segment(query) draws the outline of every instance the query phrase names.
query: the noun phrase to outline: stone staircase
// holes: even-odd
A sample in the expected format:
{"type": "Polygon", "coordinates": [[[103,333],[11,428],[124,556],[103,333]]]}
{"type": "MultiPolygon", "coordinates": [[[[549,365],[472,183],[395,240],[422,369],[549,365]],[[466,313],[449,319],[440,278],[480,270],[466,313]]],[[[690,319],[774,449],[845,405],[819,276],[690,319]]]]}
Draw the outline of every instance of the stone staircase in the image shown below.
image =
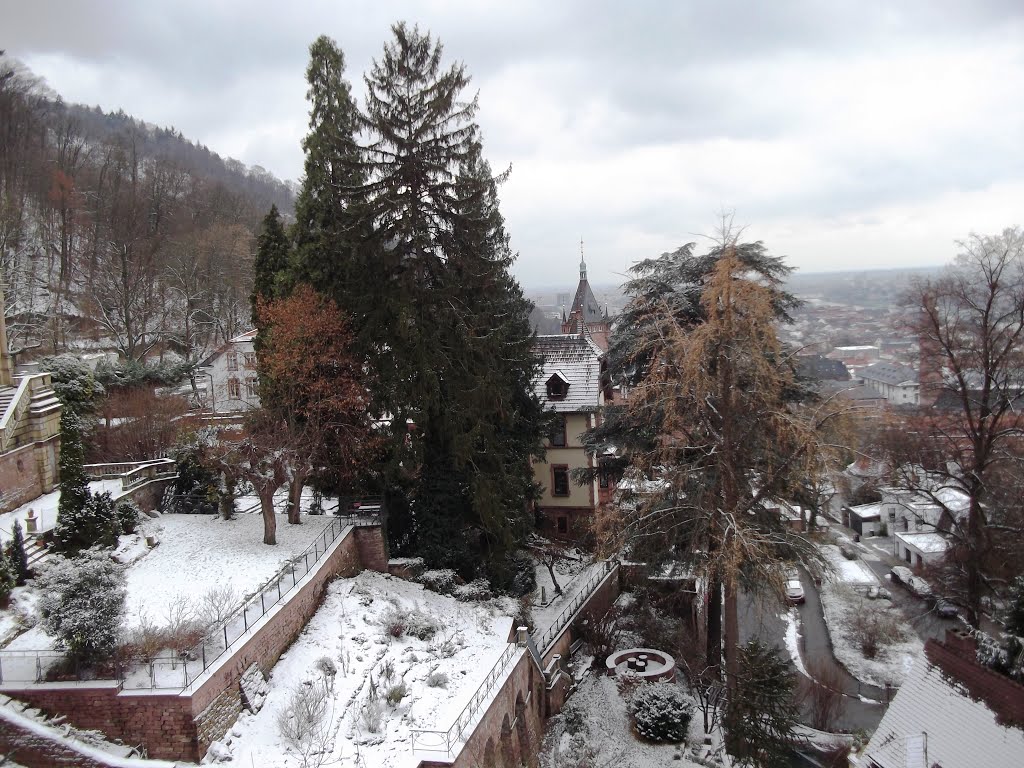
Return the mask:
{"type": "Polygon", "coordinates": [[[17,391],[16,387],[0,387],[0,416],[2,416],[8,409],[12,402],[17,391]]]}
{"type": "Polygon", "coordinates": [[[51,554],[44,541],[40,538],[30,538],[26,540],[25,547],[28,565],[31,569],[35,570],[49,559],[51,554]]]}

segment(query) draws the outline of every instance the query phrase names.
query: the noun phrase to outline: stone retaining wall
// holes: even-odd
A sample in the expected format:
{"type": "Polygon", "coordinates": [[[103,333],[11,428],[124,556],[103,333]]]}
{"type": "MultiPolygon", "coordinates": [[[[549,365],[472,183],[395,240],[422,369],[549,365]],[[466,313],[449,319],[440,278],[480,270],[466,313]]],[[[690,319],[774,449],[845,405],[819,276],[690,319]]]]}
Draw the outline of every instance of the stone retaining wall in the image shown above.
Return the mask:
{"type": "Polygon", "coordinates": [[[165,759],[199,761],[214,740],[221,739],[242,709],[240,679],[253,663],[268,675],[282,653],[296,638],[319,607],[328,582],[339,576],[351,577],[365,568],[387,572],[386,549],[383,530],[379,525],[351,529],[310,578],[282,605],[273,607],[249,637],[232,651],[231,657],[200,678],[185,692],[124,691],[113,681],[90,683],[47,683],[3,692],[13,697],[27,701],[49,715],[63,715],[77,727],[99,730],[111,738],[145,746],[149,755],[165,759]]]}

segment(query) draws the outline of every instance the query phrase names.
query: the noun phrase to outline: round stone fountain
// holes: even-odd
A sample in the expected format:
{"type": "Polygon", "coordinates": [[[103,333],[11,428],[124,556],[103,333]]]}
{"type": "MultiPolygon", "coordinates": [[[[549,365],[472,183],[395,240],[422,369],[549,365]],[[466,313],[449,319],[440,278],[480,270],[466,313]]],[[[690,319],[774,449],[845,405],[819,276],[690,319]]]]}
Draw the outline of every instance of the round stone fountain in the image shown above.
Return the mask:
{"type": "Polygon", "coordinates": [[[609,656],[606,662],[609,674],[620,676],[631,675],[647,681],[675,681],[675,662],[672,656],[657,650],[645,648],[632,648],[619,651],[609,656]]]}

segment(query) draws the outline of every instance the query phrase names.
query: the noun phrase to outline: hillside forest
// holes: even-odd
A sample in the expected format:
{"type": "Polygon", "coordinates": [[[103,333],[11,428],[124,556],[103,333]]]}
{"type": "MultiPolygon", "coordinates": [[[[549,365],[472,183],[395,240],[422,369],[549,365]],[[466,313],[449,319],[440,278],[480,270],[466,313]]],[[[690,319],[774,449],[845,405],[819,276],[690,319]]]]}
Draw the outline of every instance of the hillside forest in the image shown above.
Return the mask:
{"type": "Polygon", "coordinates": [[[71,351],[116,350],[126,363],[173,360],[193,366],[219,344],[249,328],[254,236],[260,221],[272,204],[287,214],[293,208],[293,189],[260,167],[249,168],[188,140],[172,127],[159,128],[125,114],[66,103],[19,63],[0,52],[0,251],[9,342],[18,362],[71,351]]]}

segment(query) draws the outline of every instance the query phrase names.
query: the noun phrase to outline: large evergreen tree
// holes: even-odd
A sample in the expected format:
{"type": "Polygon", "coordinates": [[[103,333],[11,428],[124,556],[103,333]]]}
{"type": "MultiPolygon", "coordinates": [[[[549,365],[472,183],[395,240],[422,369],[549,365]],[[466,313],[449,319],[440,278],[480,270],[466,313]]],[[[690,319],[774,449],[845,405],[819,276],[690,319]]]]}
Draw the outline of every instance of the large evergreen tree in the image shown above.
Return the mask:
{"type": "Polygon", "coordinates": [[[272,205],[271,209],[263,220],[257,239],[254,263],[254,278],[251,302],[254,320],[258,323],[257,308],[260,301],[268,302],[280,297],[283,292],[282,284],[287,278],[289,268],[290,244],[276,205],[272,205]]]}
{"type": "Polygon", "coordinates": [[[366,77],[367,103],[358,126],[367,143],[357,148],[350,90],[342,78],[343,56],[326,37],[314,43],[309,71],[310,133],[306,140],[306,178],[298,201],[293,275],[330,295],[351,319],[355,351],[371,374],[372,410],[391,419],[389,460],[381,476],[390,511],[389,534],[395,551],[415,551],[421,545],[431,561],[459,567],[466,576],[486,559],[497,563],[525,531],[527,501],[533,492],[528,457],[540,447],[542,413],[529,385],[537,363],[530,352],[529,306],[508,270],[513,258],[498,208],[496,179],[482,159],[475,116],[477,101],[462,96],[470,78],[461,64],[444,66],[441,45],[417,28],[394,24],[393,37],[366,77]]]}
{"type": "Polygon", "coordinates": [[[356,210],[353,192],[361,186],[364,179],[360,151],[355,138],[358,128],[358,114],[348,81],[344,77],[345,66],[343,53],[334,41],[322,35],[310,47],[310,62],[306,71],[310,109],[309,131],[302,144],[305,154],[304,177],[295,205],[296,220],[292,232],[294,248],[292,276],[294,280],[309,283],[319,291],[332,296],[345,313],[356,314],[362,301],[362,288],[370,277],[360,263],[361,246],[366,239],[366,218],[356,210]]]}

